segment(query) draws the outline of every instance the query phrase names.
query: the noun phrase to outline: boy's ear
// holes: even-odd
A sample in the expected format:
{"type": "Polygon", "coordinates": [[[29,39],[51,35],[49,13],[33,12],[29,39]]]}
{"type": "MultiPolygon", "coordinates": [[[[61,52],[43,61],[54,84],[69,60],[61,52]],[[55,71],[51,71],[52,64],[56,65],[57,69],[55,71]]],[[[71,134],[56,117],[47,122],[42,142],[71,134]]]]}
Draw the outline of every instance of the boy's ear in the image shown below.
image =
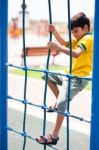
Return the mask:
{"type": "Polygon", "coordinates": [[[89,29],[88,30],[88,25],[86,24],[85,23],[84,28],[87,32],[89,29]]]}

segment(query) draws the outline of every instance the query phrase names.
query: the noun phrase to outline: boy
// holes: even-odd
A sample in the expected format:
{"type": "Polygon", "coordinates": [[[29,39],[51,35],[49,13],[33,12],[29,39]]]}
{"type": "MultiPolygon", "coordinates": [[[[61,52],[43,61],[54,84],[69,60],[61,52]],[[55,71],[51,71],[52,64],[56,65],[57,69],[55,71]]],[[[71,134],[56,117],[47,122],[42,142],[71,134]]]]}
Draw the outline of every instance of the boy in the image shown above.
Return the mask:
{"type": "MultiPolygon", "coordinates": [[[[72,55],[73,59],[72,74],[73,76],[77,76],[80,77],[80,78],[73,77],[71,80],[70,93],[70,100],[72,100],[78,93],[80,91],[88,84],[88,81],[84,79],[81,78],[81,77],[85,77],[89,76],[92,70],[92,60],[93,42],[93,38],[92,33],[88,32],[90,31],[90,22],[87,16],[82,12],[79,13],[72,17],[71,22],[71,29],[74,39],[72,39],[72,55]]],[[[39,136],[41,137],[36,138],[37,142],[41,144],[57,144],[57,143],[59,139],[59,132],[62,125],[63,119],[64,119],[64,115],[58,114],[57,115],[55,126],[51,133],[44,136],[39,136]]],[[[56,51],[62,52],[66,54],[66,55],[70,55],[70,51],[68,47],[69,47],[69,42],[65,42],[58,33],[53,25],[50,25],[49,27],[49,31],[53,33],[53,34],[62,46],[52,42],[49,42],[47,46],[51,49],[56,49],[56,51]],[[63,47],[64,46],[66,47],[63,47]]],[[[62,85],[62,91],[59,93],[56,105],[55,106],[59,111],[64,112],[66,111],[66,107],[68,96],[68,92],[65,91],[69,91],[65,89],[68,88],[67,83],[66,85],[66,80],[63,80],[62,85]]]]}

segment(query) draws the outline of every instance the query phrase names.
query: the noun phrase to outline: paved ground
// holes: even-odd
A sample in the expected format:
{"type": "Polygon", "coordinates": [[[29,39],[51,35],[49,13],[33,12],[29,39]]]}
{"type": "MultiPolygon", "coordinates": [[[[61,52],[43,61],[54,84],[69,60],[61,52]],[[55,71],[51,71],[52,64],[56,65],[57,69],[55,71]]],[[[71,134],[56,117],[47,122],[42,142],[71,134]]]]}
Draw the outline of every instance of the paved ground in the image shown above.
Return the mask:
{"type": "MultiPolygon", "coordinates": [[[[71,119],[70,124],[70,150],[88,150],[89,148],[89,142],[90,126],[89,124],[73,119],[71,119]]],[[[42,126],[43,111],[39,108],[28,106],[27,111],[27,120],[26,127],[27,133],[33,137],[36,137],[42,134],[42,126]]],[[[90,92],[87,92],[83,91],[72,101],[71,106],[71,113],[84,118],[90,120],[90,111],[91,99],[90,92]]],[[[33,103],[39,104],[43,103],[44,87],[44,82],[38,80],[28,79],[27,92],[27,100],[33,103]]],[[[20,102],[15,102],[11,100],[9,100],[9,126],[14,128],[20,131],[22,131],[23,109],[23,104],[18,103],[20,102]]],[[[23,98],[24,82],[24,78],[22,77],[16,77],[12,75],[9,75],[9,88],[8,86],[9,95],[19,98],[23,98]]],[[[22,150],[22,147],[23,137],[12,132],[9,132],[9,150],[22,150]]],[[[59,142],[57,146],[59,150],[66,150],[66,125],[65,120],[60,134],[60,138],[59,142]]],[[[29,139],[28,138],[26,146],[26,150],[43,150],[43,147],[35,142],[29,139]]],[[[53,114],[47,114],[47,125],[46,132],[49,132],[53,125],[54,125],[56,113],[53,114]]],[[[48,88],[47,97],[47,104],[53,104],[54,95],[52,93],[48,88]]],[[[46,148],[49,149],[51,148],[46,148]]]]}
{"type": "MultiPolygon", "coordinates": [[[[89,150],[89,136],[75,131],[74,130],[70,130],[70,150],[89,150]]],[[[28,115],[27,118],[27,122],[26,127],[27,133],[31,136],[35,138],[36,137],[40,135],[42,135],[42,119],[34,117],[35,116],[28,115]]],[[[13,128],[19,131],[22,131],[22,123],[23,117],[22,113],[11,109],[9,109],[9,125],[13,128]]],[[[22,150],[23,144],[23,138],[22,136],[17,134],[10,131],[9,132],[9,150],[22,150]]],[[[66,129],[64,126],[61,130],[60,134],[60,138],[59,143],[55,146],[57,150],[66,150],[66,129]]],[[[26,150],[43,150],[43,146],[39,144],[35,141],[30,139],[27,139],[26,148],[26,150]]],[[[45,132],[49,132],[52,127],[53,127],[53,123],[49,122],[47,122],[47,131],[45,132]]],[[[52,148],[47,147],[47,150],[49,150],[52,148]]]]}

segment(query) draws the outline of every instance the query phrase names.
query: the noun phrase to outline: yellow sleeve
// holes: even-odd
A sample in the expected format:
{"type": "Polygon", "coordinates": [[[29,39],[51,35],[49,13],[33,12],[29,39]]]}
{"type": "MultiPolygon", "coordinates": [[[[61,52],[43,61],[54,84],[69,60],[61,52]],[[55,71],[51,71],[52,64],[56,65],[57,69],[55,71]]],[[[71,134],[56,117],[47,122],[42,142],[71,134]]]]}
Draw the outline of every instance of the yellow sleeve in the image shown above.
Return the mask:
{"type": "MultiPolygon", "coordinates": [[[[72,41],[72,49],[75,49],[75,46],[77,46],[77,42],[76,39],[72,39],[71,43],[72,41]]],[[[66,47],[70,48],[70,43],[68,41],[68,46],[66,47]]]]}
{"type": "Polygon", "coordinates": [[[78,46],[81,47],[84,51],[85,49],[85,51],[89,49],[90,45],[92,45],[92,36],[84,36],[77,44],[77,48],[78,46]]]}

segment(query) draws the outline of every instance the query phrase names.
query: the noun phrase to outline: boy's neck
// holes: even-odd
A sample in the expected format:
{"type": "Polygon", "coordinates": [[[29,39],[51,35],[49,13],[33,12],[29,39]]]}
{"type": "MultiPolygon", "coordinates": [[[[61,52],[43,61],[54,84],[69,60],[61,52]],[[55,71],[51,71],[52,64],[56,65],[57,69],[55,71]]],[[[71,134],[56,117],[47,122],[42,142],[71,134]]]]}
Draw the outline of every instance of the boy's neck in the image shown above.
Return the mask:
{"type": "Polygon", "coordinates": [[[83,34],[81,38],[76,41],[78,41],[86,35],[89,34],[93,34],[89,31],[87,32],[84,34],[83,34]]]}

